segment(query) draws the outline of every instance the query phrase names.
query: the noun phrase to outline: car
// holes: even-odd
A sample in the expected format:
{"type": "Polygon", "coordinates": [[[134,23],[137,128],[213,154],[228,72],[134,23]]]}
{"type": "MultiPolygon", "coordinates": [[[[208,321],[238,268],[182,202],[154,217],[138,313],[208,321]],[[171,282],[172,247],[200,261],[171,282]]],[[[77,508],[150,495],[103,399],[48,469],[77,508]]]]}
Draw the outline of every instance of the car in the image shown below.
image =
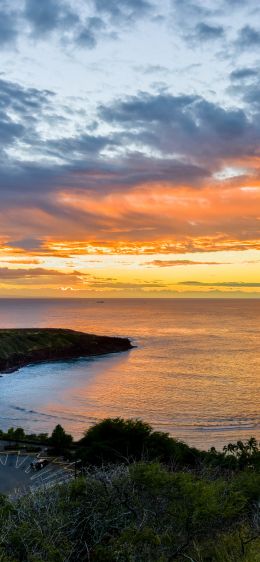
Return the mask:
{"type": "Polygon", "coordinates": [[[37,461],[33,461],[30,463],[30,467],[34,470],[38,470],[37,471],[42,469],[49,464],[49,461],[46,459],[38,459],[37,461]]]}

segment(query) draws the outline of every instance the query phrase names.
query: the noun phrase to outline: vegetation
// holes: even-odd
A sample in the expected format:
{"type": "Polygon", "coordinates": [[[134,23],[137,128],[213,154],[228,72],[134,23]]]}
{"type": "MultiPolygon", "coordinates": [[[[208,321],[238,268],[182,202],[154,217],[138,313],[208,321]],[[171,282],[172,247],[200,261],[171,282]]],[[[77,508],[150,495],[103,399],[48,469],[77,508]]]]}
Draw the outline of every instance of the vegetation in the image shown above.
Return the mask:
{"type": "MultiPolygon", "coordinates": [[[[23,497],[13,503],[3,496],[0,501],[0,562],[75,562],[79,561],[100,562],[204,562],[260,562],[260,472],[259,467],[260,449],[255,439],[228,445],[220,453],[213,449],[207,452],[199,451],[173,439],[166,434],[154,431],[149,425],[139,420],[125,420],[118,418],[104,420],[88,430],[81,441],[74,444],[71,454],[75,461],[79,456],[83,462],[81,476],[71,483],[52,487],[23,497]]],[[[57,425],[48,441],[57,450],[66,450],[71,444],[71,437],[57,425]]]]}
{"type": "Polygon", "coordinates": [[[66,433],[62,426],[58,424],[54,429],[50,437],[49,437],[48,433],[32,434],[26,434],[23,428],[19,427],[15,429],[13,427],[9,428],[7,432],[0,431],[0,439],[7,441],[9,444],[3,447],[6,451],[21,450],[25,450],[28,452],[34,453],[41,451],[41,445],[49,446],[51,451],[55,454],[62,455],[66,453],[70,454],[69,450],[73,443],[73,438],[70,434],[66,433]]]}
{"type": "Polygon", "coordinates": [[[26,434],[23,428],[19,427],[15,428],[11,427],[5,432],[1,430],[0,431],[0,439],[3,440],[11,442],[20,443],[26,442],[39,443],[43,443],[41,444],[47,443],[47,442],[49,438],[47,433],[34,434],[30,433],[31,434],[26,434]]]}
{"type": "Polygon", "coordinates": [[[121,338],[102,336],[98,336],[70,330],[60,329],[44,329],[0,329],[0,372],[6,372],[10,370],[15,370],[22,366],[36,362],[48,360],[49,361],[63,359],[68,359],[128,350],[132,347],[130,341],[126,338],[121,338]]]}
{"type": "Polygon", "coordinates": [[[164,463],[182,466],[186,464],[193,467],[203,454],[200,451],[170,437],[168,434],[163,432],[153,431],[150,425],[139,420],[124,420],[120,418],[113,419],[106,419],[87,430],[84,437],[78,443],[79,451],[79,455],[85,463],[89,463],[97,465],[103,465],[109,463],[120,463],[124,462],[128,463],[140,460],[150,461],[157,460],[164,463]]]}
{"type": "Polygon", "coordinates": [[[66,433],[62,426],[58,424],[53,431],[51,436],[48,440],[48,444],[53,448],[56,454],[62,454],[68,450],[71,446],[73,441],[73,439],[71,435],[66,433]]]}
{"type": "Polygon", "coordinates": [[[220,452],[213,448],[207,452],[199,450],[171,437],[166,433],[153,430],[150,425],[139,420],[124,420],[120,418],[106,419],[87,430],[84,437],[77,444],[79,457],[87,464],[94,464],[99,467],[109,463],[128,463],[139,461],[157,461],[166,465],[174,470],[185,468],[198,471],[205,470],[205,467],[220,473],[224,471],[229,472],[250,467],[260,470],[260,452],[256,441],[253,437],[245,443],[239,441],[235,444],[230,444],[220,452]]]}

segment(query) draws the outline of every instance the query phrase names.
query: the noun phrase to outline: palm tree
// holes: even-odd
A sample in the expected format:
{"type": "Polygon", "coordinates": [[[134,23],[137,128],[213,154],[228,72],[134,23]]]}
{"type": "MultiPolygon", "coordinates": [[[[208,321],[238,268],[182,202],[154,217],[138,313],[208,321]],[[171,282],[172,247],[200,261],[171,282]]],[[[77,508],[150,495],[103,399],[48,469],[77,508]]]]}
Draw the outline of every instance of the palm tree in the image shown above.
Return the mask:
{"type": "Polygon", "coordinates": [[[258,445],[257,440],[253,437],[249,438],[246,443],[247,445],[248,451],[249,451],[251,455],[256,453],[258,450],[258,445]]]}
{"type": "Polygon", "coordinates": [[[237,446],[235,444],[231,443],[229,443],[229,444],[223,447],[223,450],[225,454],[229,453],[234,454],[236,452],[237,446]]]}

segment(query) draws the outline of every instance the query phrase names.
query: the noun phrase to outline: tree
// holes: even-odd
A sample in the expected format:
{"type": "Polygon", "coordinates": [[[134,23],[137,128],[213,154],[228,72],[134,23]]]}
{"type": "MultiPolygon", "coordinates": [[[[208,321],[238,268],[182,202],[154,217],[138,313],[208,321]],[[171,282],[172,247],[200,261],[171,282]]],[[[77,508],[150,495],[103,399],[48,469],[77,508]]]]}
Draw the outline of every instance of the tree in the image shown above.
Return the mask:
{"type": "Polygon", "coordinates": [[[24,429],[20,427],[19,427],[15,429],[13,433],[13,438],[17,441],[23,441],[25,438],[26,437],[24,429]]]}
{"type": "Polygon", "coordinates": [[[71,446],[73,439],[71,435],[66,433],[62,426],[59,423],[54,429],[51,436],[49,440],[49,444],[54,447],[55,451],[60,454],[61,453],[71,446]]]}
{"type": "Polygon", "coordinates": [[[80,458],[85,462],[98,465],[105,463],[129,463],[140,460],[158,460],[165,463],[181,466],[186,465],[194,465],[200,454],[196,449],[190,448],[187,445],[172,438],[166,433],[154,431],[150,425],[138,419],[108,418],[95,425],[85,432],[85,436],[79,442],[80,453],[80,458]]]}

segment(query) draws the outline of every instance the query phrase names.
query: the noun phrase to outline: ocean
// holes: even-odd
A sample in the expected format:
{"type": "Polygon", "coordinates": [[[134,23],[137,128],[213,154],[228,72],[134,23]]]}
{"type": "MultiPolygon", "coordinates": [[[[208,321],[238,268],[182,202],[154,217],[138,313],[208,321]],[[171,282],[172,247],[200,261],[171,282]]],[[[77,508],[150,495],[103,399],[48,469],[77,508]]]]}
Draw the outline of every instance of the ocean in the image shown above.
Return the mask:
{"type": "Polygon", "coordinates": [[[157,429],[168,432],[175,437],[203,449],[213,446],[220,448],[226,443],[253,436],[260,439],[260,359],[259,346],[260,324],[260,299],[106,299],[102,302],[92,299],[45,300],[27,299],[15,300],[1,299],[0,304],[0,327],[56,327],[73,329],[91,333],[129,337],[136,347],[128,352],[106,356],[66,362],[44,363],[23,368],[0,378],[0,429],[21,426],[31,432],[51,431],[59,423],[78,439],[90,425],[106,417],[141,418],[157,429]]]}

